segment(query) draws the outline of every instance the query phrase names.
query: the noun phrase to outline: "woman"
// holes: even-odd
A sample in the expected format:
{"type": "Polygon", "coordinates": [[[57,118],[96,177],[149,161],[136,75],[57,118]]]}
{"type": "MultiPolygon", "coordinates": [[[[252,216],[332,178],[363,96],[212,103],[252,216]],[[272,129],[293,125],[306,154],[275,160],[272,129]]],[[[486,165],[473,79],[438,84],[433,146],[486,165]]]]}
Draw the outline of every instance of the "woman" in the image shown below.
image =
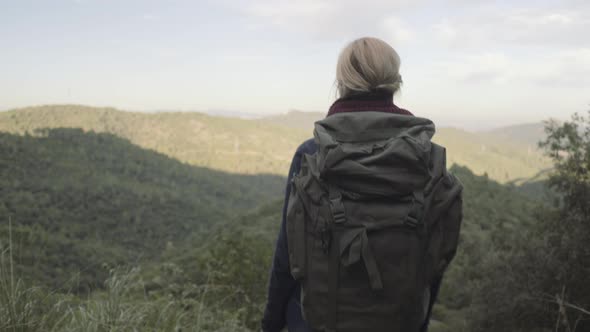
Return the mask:
{"type": "MultiPolygon", "coordinates": [[[[412,117],[412,113],[396,106],[393,102],[393,95],[401,88],[402,80],[399,72],[400,58],[394,49],[384,41],[374,38],[360,38],[352,42],[343,49],[338,60],[336,74],[337,91],[340,98],[333,103],[327,114],[327,118],[339,113],[356,112],[383,112],[412,117]]],[[[303,318],[300,300],[300,285],[291,275],[287,242],[286,215],[293,176],[299,173],[303,155],[312,155],[318,151],[317,140],[311,139],[305,142],[297,149],[289,171],[282,223],[276,246],[270,277],[268,299],[262,325],[263,332],[279,332],[287,325],[289,331],[312,331],[303,318]]],[[[426,331],[431,310],[440,285],[440,277],[437,277],[425,290],[423,318],[420,331],[426,331]]],[[[456,247],[448,250],[447,263],[452,259],[456,247]]]]}

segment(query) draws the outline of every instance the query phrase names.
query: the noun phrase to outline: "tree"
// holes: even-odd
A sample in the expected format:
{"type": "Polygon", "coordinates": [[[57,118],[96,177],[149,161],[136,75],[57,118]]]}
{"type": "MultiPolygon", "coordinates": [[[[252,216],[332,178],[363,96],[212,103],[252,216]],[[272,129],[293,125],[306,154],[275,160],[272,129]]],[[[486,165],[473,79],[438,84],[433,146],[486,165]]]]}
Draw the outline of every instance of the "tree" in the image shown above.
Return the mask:
{"type": "Polygon", "coordinates": [[[549,184],[562,197],[559,209],[559,218],[547,224],[546,231],[555,233],[558,245],[556,252],[562,260],[562,277],[560,281],[561,293],[546,294],[546,300],[557,305],[559,314],[557,319],[562,331],[590,330],[590,290],[588,286],[590,282],[590,248],[588,244],[590,240],[590,118],[575,113],[571,121],[560,124],[555,121],[549,121],[546,125],[547,138],[539,144],[554,163],[554,172],[550,175],[549,184]]]}
{"type": "Polygon", "coordinates": [[[472,310],[473,317],[471,329],[475,331],[552,331],[559,332],[590,331],[590,248],[588,244],[590,240],[590,119],[577,114],[568,122],[547,121],[545,129],[546,139],[538,144],[553,161],[554,167],[548,179],[548,185],[561,197],[555,206],[539,208],[535,225],[521,231],[512,248],[498,253],[485,267],[483,274],[487,276],[473,296],[478,299],[472,310]]]}

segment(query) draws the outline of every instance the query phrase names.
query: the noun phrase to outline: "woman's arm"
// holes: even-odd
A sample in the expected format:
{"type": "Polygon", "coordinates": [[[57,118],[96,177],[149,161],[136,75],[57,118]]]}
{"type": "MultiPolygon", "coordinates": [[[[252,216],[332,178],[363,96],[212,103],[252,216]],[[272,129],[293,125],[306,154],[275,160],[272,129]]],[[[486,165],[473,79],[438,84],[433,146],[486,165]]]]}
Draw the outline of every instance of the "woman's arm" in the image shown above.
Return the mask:
{"type": "Polygon", "coordinates": [[[290,168],[285,193],[285,197],[282,214],[282,220],[280,229],[276,244],[270,275],[267,301],[264,316],[262,320],[262,330],[265,332],[279,332],[285,325],[285,313],[289,299],[297,285],[296,281],[292,276],[290,272],[289,260],[286,231],[286,211],[288,204],[288,200],[291,188],[291,180],[294,174],[298,173],[300,166],[303,153],[312,153],[315,148],[311,139],[302,144],[297,150],[294,156],[290,168]]]}

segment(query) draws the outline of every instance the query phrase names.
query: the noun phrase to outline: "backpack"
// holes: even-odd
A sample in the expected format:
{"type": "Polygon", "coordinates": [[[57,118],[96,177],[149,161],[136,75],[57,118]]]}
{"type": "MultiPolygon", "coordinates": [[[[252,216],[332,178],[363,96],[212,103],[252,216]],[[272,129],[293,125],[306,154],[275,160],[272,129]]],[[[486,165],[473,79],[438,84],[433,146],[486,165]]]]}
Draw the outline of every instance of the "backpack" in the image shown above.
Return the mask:
{"type": "Polygon", "coordinates": [[[434,124],[428,119],[390,113],[367,111],[335,114],[315,123],[314,137],[318,148],[316,153],[303,155],[299,172],[292,177],[291,188],[287,209],[287,238],[291,274],[301,285],[302,315],[314,331],[336,331],[340,332],[381,331],[418,332],[424,324],[428,310],[430,285],[441,276],[456,252],[462,215],[461,183],[446,171],[445,148],[429,141],[434,133],[434,124]]]}

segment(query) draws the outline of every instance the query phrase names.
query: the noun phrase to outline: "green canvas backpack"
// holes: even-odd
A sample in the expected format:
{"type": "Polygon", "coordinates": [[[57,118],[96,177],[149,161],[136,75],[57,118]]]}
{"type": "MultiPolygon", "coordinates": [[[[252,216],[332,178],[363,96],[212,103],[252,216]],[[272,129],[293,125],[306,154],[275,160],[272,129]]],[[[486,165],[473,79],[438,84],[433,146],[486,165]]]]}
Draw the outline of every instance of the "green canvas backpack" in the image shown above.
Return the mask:
{"type": "Polygon", "coordinates": [[[434,125],[429,119],[381,112],[352,112],[333,115],[315,123],[314,137],[319,150],[312,155],[304,155],[299,173],[293,177],[287,212],[287,235],[291,274],[301,285],[301,301],[304,318],[315,331],[330,331],[347,332],[370,331],[418,332],[425,321],[430,286],[435,278],[440,278],[456,252],[462,215],[461,183],[446,171],[445,149],[429,141],[434,133],[434,125]]]}

